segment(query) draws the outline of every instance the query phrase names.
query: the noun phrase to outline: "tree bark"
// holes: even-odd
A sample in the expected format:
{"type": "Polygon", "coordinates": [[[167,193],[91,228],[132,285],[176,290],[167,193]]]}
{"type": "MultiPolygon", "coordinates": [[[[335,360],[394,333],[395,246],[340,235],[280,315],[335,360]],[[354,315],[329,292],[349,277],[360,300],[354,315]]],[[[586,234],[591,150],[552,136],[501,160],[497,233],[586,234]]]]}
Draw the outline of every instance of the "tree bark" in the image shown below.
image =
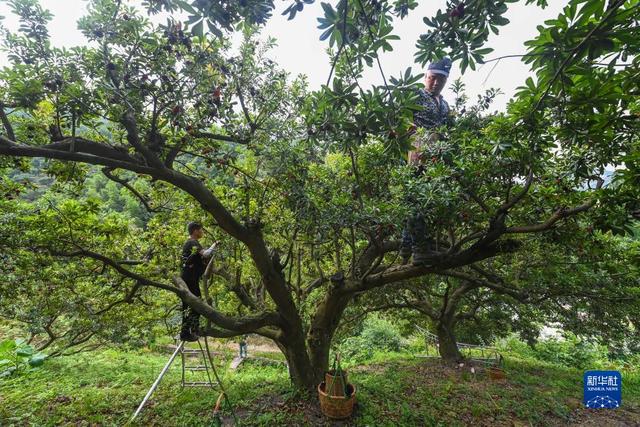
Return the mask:
{"type": "Polygon", "coordinates": [[[454,322],[447,319],[447,320],[438,322],[436,328],[437,332],[439,353],[442,359],[448,362],[460,362],[463,358],[458,348],[454,331],[454,322]]]}
{"type": "Polygon", "coordinates": [[[304,341],[300,342],[291,342],[286,340],[283,342],[275,342],[286,357],[290,379],[293,387],[299,391],[308,392],[313,392],[318,383],[315,371],[310,361],[304,341]]]}

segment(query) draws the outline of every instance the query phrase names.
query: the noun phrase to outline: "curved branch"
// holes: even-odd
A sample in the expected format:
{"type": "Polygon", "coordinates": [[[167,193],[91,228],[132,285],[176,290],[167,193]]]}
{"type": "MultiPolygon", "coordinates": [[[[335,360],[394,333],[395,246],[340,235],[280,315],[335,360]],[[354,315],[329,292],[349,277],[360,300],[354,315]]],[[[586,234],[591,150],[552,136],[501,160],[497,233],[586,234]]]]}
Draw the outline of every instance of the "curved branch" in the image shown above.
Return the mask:
{"type": "Polygon", "coordinates": [[[5,107],[4,103],[0,103],[0,119],[7,134],[7,135],[10,140],[16,140],[15,134],[12,126],[10,121],[9,120],[7,115],[4,110],[6,106],[5,107]]]}
{"type": "MultiPolygon", "coordinates": [[[[122,154],[115,150],[97,143],[101,149],[109,150],[108,153],[100,154],[89,152],[69,151],[70,143],[66,143],[62,146],[58,146],[61,142],[44,146],[34,146],[19,144],[0,135],[0,155],[20,157],[39,157],[51,159],[84,163],[124,169],[153,176],[158,175],[156,169],[134,162],[128,155],[126,159],[117,157],[112,155],[116,153],[122,154]]],[[[97,147],[92,144],[92,148],[97,147]]],[[[75,143],[78,144],[78,138],[75,143]]]]}
{"type": "MultiPolygon", "coordinates": [[[[596,198],[589,200],[583,204],[572,208],[560,208],[543,223],[534,224],[522,226],[507,227],[504,232],[508,234],[530,233],[546,231],[553,227],[556,223],[562,219],[588,210],[594,206],[596,202],[596,198]]],[[[596,189],[600,189],[605,181],[598,177],[598,182],[596,189]]]]}
{"type": "Polygon", "coordinates": [[[280,318],[277,313],[269,312],[262,313],[254,316],[248,316],[241,318],[227,316],[214,309],[204,301],[190,292],[183,280],[179,277],[174,278],[175,287],[167,284],[151,280],[137,273],[131,271],[123,267],[117,261],[98,253],[82,249],[71,252],[58,251],[47,248],[48,251],[54,255],[69,257],[85,257],[95,259],[100,261],[116,270],[120,274],[135,280],[141,286],[148,286],[158,288],[172,292],[182,299],[185,303],[202,315],[220,327],[242,333],[248,333],[260,328],[267,326],[276,326],[280,324],[280,318]]]}
{"type": "Polygon", "coordinates": [[[41,147],[44,148],[62,151],[75,152],[82,152],[101,157],[133,163],[139,163],[138,159],[132,157],[124,146],[117,148],[79,137],[72,138],[68,137],[61,140],[41,147]]]}
{"type": "Polygon", "coordinates": [[[454,271],[446,271],[439,274],[464,280],[473,284],[491,289],[499,293],[508,295],[521,302],[527,301],[529,295],[519,290],[481,279],[465,273],[454,271]]]}
{"type": "Polygon", "coordinates": [[[155,153],[154,153],[145,145],[141,142],[139,135],[137,124],[133,111],[129,111],[122,116],[121,121],[127,132],[127,140],[131,146],[135,148],[144,158],[150,166],[161,170],[165,168],[164,164],[155,153]]]}
{"type": "Polygon", "coordinates": [[[113,168],[103,168],[102,171],[105,176],[109,179],[121,185],[131,192],[136,198],[138,198],[148,212],[152,213],[154,212],[158,212],[159,210],[151,207],[148,200],[131,185],[130,185],[128,180],[120,178],[112,174],[113,168]]]}
{"type": "Polygon", "coordinates": [[[241,318],[227,316],[214,309],[204,301],[190,292],[185,282],[179,276],[175,276],[173,280],[177,288],[177,292],[175,292],[182,300],[199,313],[217,325],[225,329],[239,333],[249,333],[266,326],[277,326],[281,323],[279,314],[272,312],[265,312],[251,316],[245,316],[241,318]]]}
{"type": "Polygon", "coordinates": [[[359,282],[352,282],[343,290],[347,293],[355,293],[383,286],[387,284],[392,283],[436,273],[437,274],[453,268],[465,266],[485,259],[490,258],[502,253],[510,253],[515,251],[519,247],[519,243],[514,240],[506,240],[502,241],[494,241],[484,244],[476,244],[453,256],[446,254],[435,255],[431,261],[431,265],[423,266],[398,266],[370,276],[359,282]]]}

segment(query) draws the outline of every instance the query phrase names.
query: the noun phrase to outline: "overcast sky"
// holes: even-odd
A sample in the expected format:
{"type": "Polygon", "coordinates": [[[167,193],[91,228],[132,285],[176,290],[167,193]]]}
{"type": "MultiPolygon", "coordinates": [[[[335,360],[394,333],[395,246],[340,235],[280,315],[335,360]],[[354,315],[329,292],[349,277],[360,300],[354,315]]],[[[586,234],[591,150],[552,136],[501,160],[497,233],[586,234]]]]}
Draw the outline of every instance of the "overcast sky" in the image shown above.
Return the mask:
{"type": "MultiPolygon", "coordinates": [[[[320,1],[306,7],[293,21],[287,21],[281,13],[291,0],[276,0],[276,12],[267,26],[265,33],[276,38],[278,43],[271,56],[284,69],[295,75],[307,74],[311,88],[316,88],[325,83],[330,69],[329,60],[325,52],[328,44],[320,41],[316,18],[322,15],[320,1]]],[[[525,6],[524,1],[510,8],[507,17],[511,22],[507,27],[503,27],[500,34],[491,38],[488,46],[495,49],[492,55],[497,56],[526,53],[524,43],[536,35],[536,26],[558,15],[568,0],[553,0],[547,9],[542,10],[533,5],[525,6]]],[[[393,43],[394,51],[381,56],[382,67],[386,75],[397,75],[411,65],[415,71],[420,67],[414,63],[415,41],[427,28],[421,19],[425,16],[431,16],[440,8],[445,6],[445,0],[420,0],[420,6],[410,13],[408,17],[396,23],[395,32],[401,39],[393,43]]],[[[504,94],[499,97],[494,105],[495,109],[503,109],[507,101],[531,72],[518,58],[501,60],[494,69],[495,63],[484,65],[474,71],[468,70],[462,77],[467,86],[467,92],[474,100],[476,95],[492,87],[501,89],[504,94]]],[[[82,0],[40,0],[41,4],[55,15],[49,28],[53,43],[57,46],[73,46],[85,44],[85,40],[77,29],[76,20],[86,12],[86,2],[82,0]]],[[[0,15],[5,17],[4,24],[11,28],[16,28],[16,18],[9,13],[5,0],[0,0],[0,15]]],[[[364,84],[382,84],[378,69],[371,69],[365,75],[364,84]]],[[[450,80],[461,75],[455,64],[450,80]]],[[[0,65],[7,65],[6,53],[1,53],[0,65]]],[[[448,99],[452,99],[452,94],[446,89],[442,94],[448,99]]],[[[140,0],[123,0],[129,4],[140,4],[140,0]]]]}

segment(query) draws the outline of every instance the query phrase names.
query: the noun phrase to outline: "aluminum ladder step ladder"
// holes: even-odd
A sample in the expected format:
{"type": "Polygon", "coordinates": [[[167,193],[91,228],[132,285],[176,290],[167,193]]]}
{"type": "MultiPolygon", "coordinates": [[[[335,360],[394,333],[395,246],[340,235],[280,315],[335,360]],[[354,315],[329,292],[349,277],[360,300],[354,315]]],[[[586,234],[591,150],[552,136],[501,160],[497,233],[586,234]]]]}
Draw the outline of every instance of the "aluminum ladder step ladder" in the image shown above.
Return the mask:
{"type": "Polygon", "coordinates": [[[199,349],[192,349],[186,348],[186,342],[176,338],[176,345],[174,351],[138,407],[130,420],[131,423],[139,414],[148,400],[151,396],[170,367],[178,354],[180,354],[182,363],[181,380],[182,387],[209,387],[214,388],[215,385],[220,385],[217,381],[214,383],[211,378],[210,369],[212,369],[208,361],[207,354],[198,340],[199,349]],[[186,381],[186,371],[206,371],[208,381],[186,381]],[[187,355],[195,355],[198,354],[202,356],[203,365],[197,365],[191,366],[186,364],[187,355]]]}
{"type": "Polygon", "coordinates": [[[206,353],[199,340],[197,342],[199,349],[186,348],[186,342],[180,341],[176,338],[176,347],[180,347],[181,365],[181,387],[209,387],[214,388],[216,384],[212,379],[210,371],[211,367],[206,353]],[[207,381],[187,381],[187,372],[197,372],[202,371],[206,372],[207,377],[207,381]],[[191,355],[196,356],[200,356],[202,361],[200,365],[189,365],[188,359],[191,355]]]}

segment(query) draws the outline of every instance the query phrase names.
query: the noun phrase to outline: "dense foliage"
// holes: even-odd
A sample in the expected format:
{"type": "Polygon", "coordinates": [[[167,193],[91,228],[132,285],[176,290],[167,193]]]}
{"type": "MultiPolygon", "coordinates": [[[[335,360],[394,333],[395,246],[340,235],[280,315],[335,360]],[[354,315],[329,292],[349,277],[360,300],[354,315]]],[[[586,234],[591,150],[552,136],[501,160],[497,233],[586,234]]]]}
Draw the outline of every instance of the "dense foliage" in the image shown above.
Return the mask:
{"type": "MultiPolygon", "coordinates": [[[[442,131],[443,141],[429,148],[425,173],[415,177],[403,162],[414,135],[410,132],[422,75],[408,69],[401,76],[384,78],[384,86],[362,87],[359,82],[366,67],[379,67],[379,52],[392,50],[394,24],[416,8],[413,1],[341,0],[323,4],[319,26],[332,51],[332,69],[326,85],[310,92],[303,78],[292,79],[269,58],[270,41],[259,41],[259,26],[268,25],[274,2],[147,1],[147,12],[169,14],[166,24],[152,24],[142,11],[113,0],[89,0],[89,13],[78,22],[88,43],[68,50],[52,46],[46,25],[51,17],[35,0],[13,0],[9,3],[22,24],[16,33],[3,29],[3,43],[12,64],[0,71],[0,165],[2,169],[0,235],[3,315],[28,324],[33,338],[44,346],[60,342],[58,353],[79,345],[111,341],[148,341],[159,318],[169,325],[178,296],[207,318],[206,334],[222,338],[255,332],[273,340],[285,354],[294,384],[311,390],[327,366],[331,343],[344,313],[378,309],[377,298],[397,308],[421,308],[440,336],[442,357],[458,359],[453,330],[458,320],[477,320],[493,337],[507,326],[534,336],[544,322],[558,322],[581,333],[612,335],[622,347],[638,329],[638,248],[631,236],[639,211],[638,82],[640,41],[632,35],[640,17],[638,0],[570,0],[559,17],[540,25],[523,58],[534,71],[502,114],[487,115],[486,107],[496,92],[488,92],[476,106],[465,106],[461,87],[455,124],[442,131]],[[221,248],[208,278],[210,301],[203,301],[192,295],[177,277],[177,253],[187,221],[200,219],[221,248]],[[397,251],[409,195],[432,222],[438,251],[426,266],[400,265],[397,251]],[[46,188],[24,179],[30,168],[38,168],[56,180],[46,188]],[[228,36],[237,31],[243,39],[238,49],[231,48],[228,36]],[[190,16],[184,24],[174,17],[179,8],[190,16]],[[582,268],[562,269],[562,264],[586,261],[582,268]]],[[[513,1],[454,3],[425,21],[427,29],[416,44],[419,63],[448,54],[465,69],[485,60],[487,37],[509,23],[503,16],[513,1]]],[[[311,1],[296,1],[285,11],[292,20],[311,1]]]]}

